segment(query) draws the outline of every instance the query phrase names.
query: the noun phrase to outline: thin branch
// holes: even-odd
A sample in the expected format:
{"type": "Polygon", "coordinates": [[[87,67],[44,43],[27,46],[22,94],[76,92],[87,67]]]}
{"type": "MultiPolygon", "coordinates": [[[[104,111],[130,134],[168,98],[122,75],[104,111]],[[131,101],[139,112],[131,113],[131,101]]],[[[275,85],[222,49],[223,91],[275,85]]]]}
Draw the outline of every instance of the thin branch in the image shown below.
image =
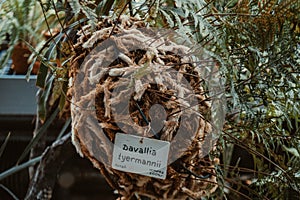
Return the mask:
{"type": "Polygon", "coordinates": [[[76,155],[76,152],[71,142],[71,133],[67,134],[67,135],[56,141],[44,151],[39,165],[29,186],[25,199],[28,200],[32,200],[36,199],[39,195],[43,195],[46,190],[48,194],[52,194],[53,189],[55,184],[57,175],[64,163],[67,159],[76,155]]]}

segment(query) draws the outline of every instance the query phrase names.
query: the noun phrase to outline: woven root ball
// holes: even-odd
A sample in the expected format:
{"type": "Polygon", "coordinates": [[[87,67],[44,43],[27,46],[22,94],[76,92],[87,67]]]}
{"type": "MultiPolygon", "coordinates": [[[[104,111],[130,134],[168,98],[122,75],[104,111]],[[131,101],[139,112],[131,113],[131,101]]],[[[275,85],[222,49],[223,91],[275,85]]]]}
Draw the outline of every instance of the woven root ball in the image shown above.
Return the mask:
{"type": "Polygon", "coordinates": [[[77,43],[73,49],[74,53],[71,62],[72,69],[70,75],[73,79],[71,112],[72,116],[72,130],[73,142],[80,154],[90,159],[95,167],[99,169],[107,181],[123,199],[186,199],[190,198],[197,199],[215,191],[217,187],[214,165],[219,159],[211,160],[202,153],[204,138],[212,132],[212,126],[205,118],[210,115],[211,106],[203,88],[199,70],[190,62],[189,50],[186,46],[177,44],[171,40],[176,36],[165,31],[161,33],[145,28],[144,22],[122,15],[118,20],[114,21],[109,18],[104,19],[98,23],[95,31],[88,25],[82,28],[78,33],[77,43]],[[132,134],[171,142],[167,176],[165,180],[119,171],[111,168],[111,157],[115,135],[119,132],[132,134]]]}

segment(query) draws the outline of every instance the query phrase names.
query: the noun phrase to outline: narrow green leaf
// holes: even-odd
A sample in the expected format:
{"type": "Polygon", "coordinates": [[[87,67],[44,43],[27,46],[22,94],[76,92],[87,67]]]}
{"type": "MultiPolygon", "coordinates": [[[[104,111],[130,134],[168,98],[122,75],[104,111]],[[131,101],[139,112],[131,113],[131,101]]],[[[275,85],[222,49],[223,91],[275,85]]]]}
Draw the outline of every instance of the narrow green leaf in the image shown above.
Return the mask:
{"type": "Polygon", "coordinates": [[[62,84],[61,88],[60,97],[59,106],[60,110],[63,110],[65,105],[66,99],[66,95],[68,88],[68,83],[66,82],[63,82],[59,84],[62,84]]]}
{"type": "Polygon", "coordinates": [[[19,198],[10,190],[6,187],[4,185],[0,184],[0,187],[4,190],[15,200],[19,200],[19,198]]]}
{"type": "Polygon", "coordinates": [[[14,46],[8,46],[10,47],[6,50],[5,54],[0,57],[0,66],[5,66],[8,62],[11,57],[11,56],[14,46]]]}
{"type": "Polygon", "coordinates": [[[298,172],[293,175],[297,178],[300,178],[300,171],[298,171],[298,172]]]}
{"type": "Polygon", "coordinates": [[[34,158],[20,165],[15,166],[5,171],[0,174],[0,181],[13,174],[27,168],[27,167],[31,166],[35,164],[41,160],[42,156],[41,156],[34,158]]]}
{"type": "Polygon", "coordinates": [[[170,11],[173,15],[175,18],[176,24],[178,25],[179,29],[183,29],[183,25],[181,20],[178,14],[179,13],[174,12],[176,11],[171,10],[170,11]]]}
{"type": "Polygon", "coordinates": [[[1,146],[0,151],[0,159],[6,147],[11,134],[11,132],[9,132],[5,139],[5,140],[1,146]]]}
{"type": "Polygon", "coordinates": [[[111,10],[114,3],[114,0],[107,0],[102,2],[105,2],[104,5],[100,11],[100,15],[104,15],[106,16],[108,15],[110,10],[111,10]]]}
{"type": "Polygon", "coordinates": [[[88,23],[92,26],[93,30],[95,28],[97,20],[97,16],[95,12],[90,8],[86,6],[83,6],[82,9],[83,14],[89,19],[88,23]]]}
{"type": "Polygon", "coordinates": [[[172,19],[169,14],[162,9],[160,9],[160,11],[165,18],[169,26],[169,27],[173,28],[174,27],[174,23],[172,19]]]}
{"type": "Polygon", "coordinates": [[[72,121],[70,117],[65,123],[60,132],[57,138],[57,140],[61,138],[65,132],[67,128],[68,128],[71,123],[71,122],[72,121]]]}
{"type": "Polygon", "coordinates": [[[35,63],[37,59],[37,57],[35,57],[32,61],[28,68],[26,75],[26,80],[29,81],[32,70],[35,63]]]}
{"type": "Polygon", "coordinates": [[[74,14],[79,14],[81,10],[81,5],[78,0],[68,0],[68,2],[74,14]]]}
{"type": "Polygon", "coordinates": [[[38,112],[40,120],[45,121],[47,116],[47,110],[48,100],[51,93],[52,85],[53,85],[54,77],[52,74],[49,74],[47,80],[46,85],[44,90],[41,91],[39,91],[43,93],[39,96],[38,107],[38,112]]]}
{"type": "Polygon", "coordinates": [[[32,139],[26,147],[22,154],[21,155],[17,162],[17,164],[24,160],[25,158],[31,150],[38,142],[43,135],[54,120],[59,112],[59,108],[56,108],[56,109],[52,114],[40,128],[41,129],[37,130],[35,137],[33,138],[32,139]]]}
{"type": "Polygon", "coordinates": [[[295,148],[291,147],[292,148],[289,148],[284,145],[283,144],[284,149],[290,153],[297,157],[300,157],[299,151],[295,148]]]}
{"type": "MultiPolygon", "coordinates": [[[[41,88],[44,89],[45,85],[45,80],[48,73],[48,68],[52,69],[52,71],[55,67],[51,65],[48,61],[50,59],[47,59],[40,54],[40,53],[35,50],[35,48],[26,41],[23,41],[27,46],[30,50],[32,52],[36,55],[36,56],[41,62],[40,68],[38,73],[37,78],[36,85],[41,88]]],[[[30,78],[29,77],[30,73],[28,74],[27,72],[26,79],[30,78]]]]}
{"type": "Polygon", "coordinates": [[[48,67],[43,63],[41,63],[38,74],[37,75],[36,86],[41,87],[39,88],[45,89],[45,82],[48,72],[48,67]]]}

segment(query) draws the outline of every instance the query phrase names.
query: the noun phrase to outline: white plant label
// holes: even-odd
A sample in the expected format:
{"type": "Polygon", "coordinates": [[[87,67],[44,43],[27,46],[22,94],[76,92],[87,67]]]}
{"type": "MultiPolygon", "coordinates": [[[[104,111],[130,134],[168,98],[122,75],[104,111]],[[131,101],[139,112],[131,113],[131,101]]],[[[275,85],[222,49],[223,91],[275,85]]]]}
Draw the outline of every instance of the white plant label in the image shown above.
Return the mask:
{"type": "Polygon", "coordinates": [[[117,170],[139,174],[156,178],[162,179],[166,179],[169,150],[170,146],[170,142],[153,139],[132,135],[120,133],[116,133],[114,148],[113,150],[112,167],[117,170]]]}

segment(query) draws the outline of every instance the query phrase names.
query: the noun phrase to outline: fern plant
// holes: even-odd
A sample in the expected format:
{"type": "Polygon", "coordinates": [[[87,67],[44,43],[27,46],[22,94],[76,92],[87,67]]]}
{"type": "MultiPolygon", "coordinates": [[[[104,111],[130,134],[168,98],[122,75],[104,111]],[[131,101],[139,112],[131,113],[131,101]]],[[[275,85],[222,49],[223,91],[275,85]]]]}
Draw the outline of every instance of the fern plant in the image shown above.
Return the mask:
{"type": "MultiPolygon", "coordinates": [[[[123,5],[119,2],[107,1],[98,5],[104,6],[111,5],[103,14],[110,14],[117,18],[122,14],[131,15],[142,19],[151,26],[172,28],[184,37],[191,37],[204,47],[209,54],[219,63],[219,69],[223,75],[223,81],[226,81],[226,95],[228,99],[227,118],[223,134],[219,141],[219,147],[211,156],[232,158],[232,146],[239,146],[247,151],[254,160],[255,165],[245,170],[252,171],[252,176],[248,178],[247,185],[238,179],[239,173],[243,174],[243,169],[229,165],[230,162],[224,160],[222,164],[215,166],[219,169],[215,175],[219,180],[219,192],[212,196],[236,196],[240,198],[274,198],[274,190],[281,194],[277,198],[282,200],[290,189],[298,194],[299,182],[297,178],[299,170],[299,141],[299,40],[298,32],[299,22],[299,3],[295,1],[249,1],[245,0],[228,2],[219,0],[207,1],[153,1],[139,2],[129,1],[123,5]],[[231,172],[231,168],[238,168],[238,172],[231,172]],[[249,191],[244,194],[238,191],[242,189],[249,191]],[[289,162],[290,159],[298,162],[289,162]],[[277,181],[281,184],[273,184],[277,181]]],[[[83,8],[88,5],[79,2],[69,3],[74,13],[85,12],[83,8]]],[[[96,23],[96,18],[87,15],[90,24],[96,23]]],[[[93,5],[94,11],[97,14],[97,5],[93,5]]]]}
{"type": "Polygon", "coordinates": [[[193,38],[214,59],[221,74],[220,80],[225,83],[225,93],[227,100],[227,108],[226,120],[222,134],[218,141],[215,149],[209,154],[209,159],[220,158],[222,163],[214,163],[212,175],[216,178],[214,183],[219,187],[214,193],[201,199],[287,199],[299,196],[300,149],[299,120],[300,109],[299,100],[299,65],[300,61],[299,40],[299,2],[295,0],[282,1],[278,0],[239,0],[212,0],[186,1],[180,0],[118,1],[57,1],[48,0],[44,6],[49,5],[58,13],[65,13],[66,18],[62,20],[60,33],[53,36],[43,48],[37,58],[42,60],[43,64],[38,77],[38,85],[44,89],[40,96],[39,111],[39,119],[42,123],[46,123],[50,114],[59,106],[62,117],[70,118],[69,110],[71,94],[68,88],[68,84],[76,72],[70,65],[70,60],[75,58],[82,59],[78,54],[82,49],[75,45],[78,40],[77,32],[81,33],[81,38],[93,37],[93,31],[108,25],[111,31],[116,31],[113,25],[122,20],[121,15],[133,17],[144,22],[145,26],[162,27],[172,29],[185,38],[193,38]],[[247,153],[248,159],[253,161],[252,166],[242,167],[238,161],[233,160],[236,146],[247,153]],[[104,19],[108,14],[112,22],[104,25],[104,19]]]}
{"type": "MultiPolygon", "coordinates": [[[[15,47],[21,47],[25,50],[26,56],[24,62],[29,62],[28,59],[31,53],[28,46],[26,43],[32,46],[37,49],[44,44],[45,40],[44,34],[48,27],[51,28],[55,27],[57,24],[56,16],[54,11],[48,12],[46,16],[50,22],[49,24],[46,24],[42,16],[43,12],[38,2],[39,1],[13,0],[7,1],[0,1],[0,20],[1,18],[0,25],[0,44],[7,43],[8,47],[4,54],[0,59],[0,67],[4,66],[11,57],[15,47]]],[[[22,64],[26,66],[26,63],[22,63],[22,64]]],[[[31,71],[30,68],[28,75],[31,71]]],[[[34,62],[31,63],[34,65],[34,62]]],[[[27,67],[25,72],[26,74],[27,67]]]]}

